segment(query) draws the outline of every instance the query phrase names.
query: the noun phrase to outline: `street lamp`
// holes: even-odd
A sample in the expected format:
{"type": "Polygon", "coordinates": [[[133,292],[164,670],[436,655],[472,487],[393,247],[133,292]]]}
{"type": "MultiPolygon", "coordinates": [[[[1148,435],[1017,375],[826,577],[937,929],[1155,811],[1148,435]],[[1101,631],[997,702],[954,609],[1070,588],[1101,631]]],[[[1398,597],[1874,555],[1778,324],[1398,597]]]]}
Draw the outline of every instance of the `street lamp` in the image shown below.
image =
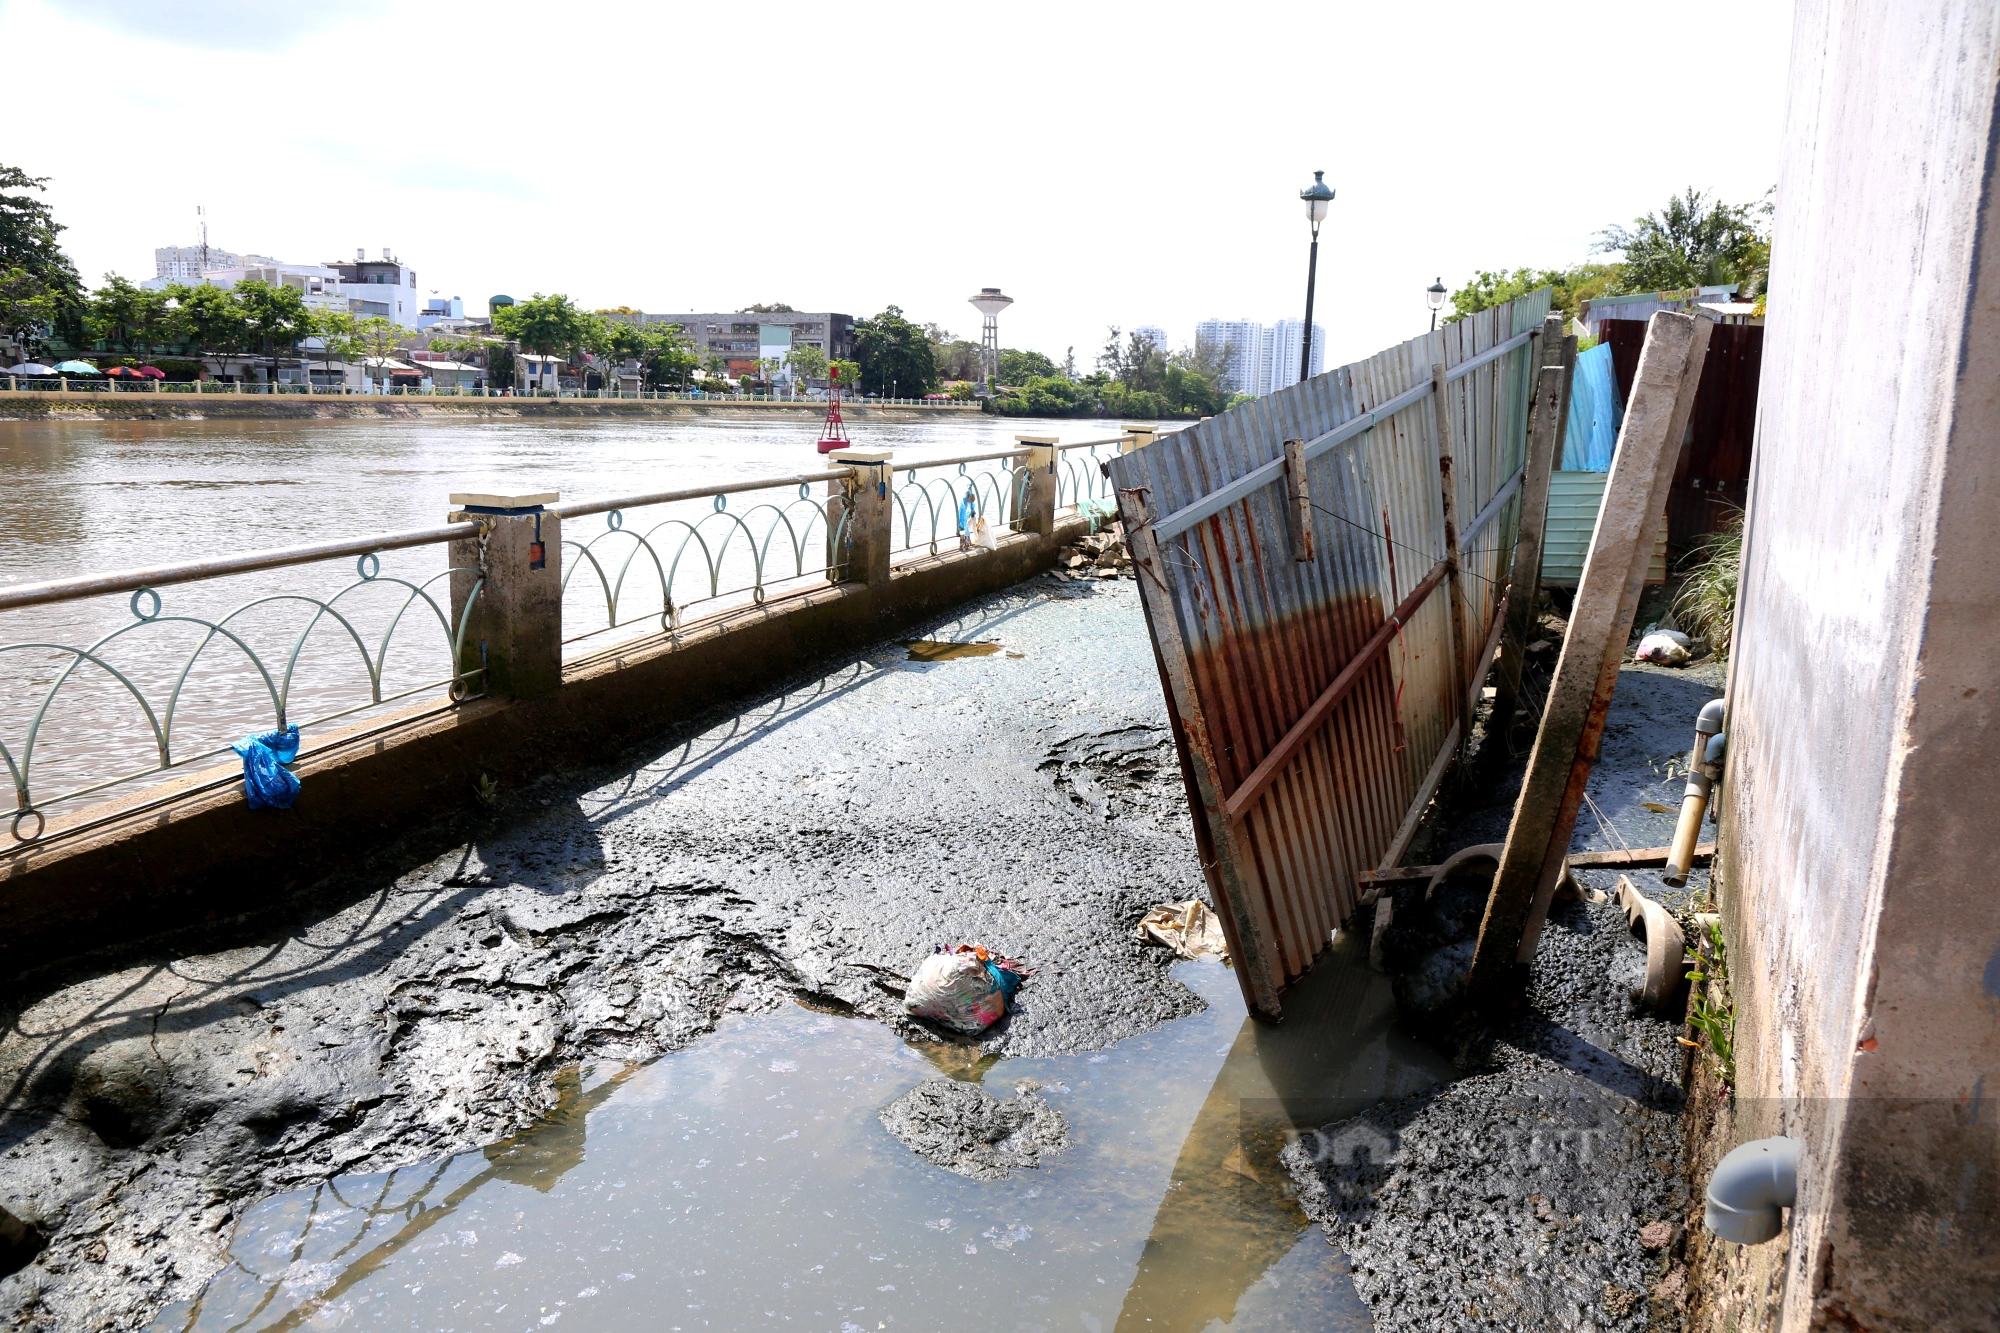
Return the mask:
{"type": "Polygon", "coordinates": [[[1446,301],[1447,289],[1442,283],[1440,275],[1426,291],[1428,304],[1431,314],[1431,330],[1435,331],[1438,314],[1446,301]]]}
{"type": "Polygon", "coordinates": [[[1299,381],[1303,382],[1309,377],[1311,344],[1313,339],[1313,313],[1319,228],[1327,215],[1335,191],[1323,182],[1323,171],[1315,171],[1315,182],[1300,192],[1300,198],[1306,203],[1311,229],[1311,242],[1309,268],[1299,381]]]}

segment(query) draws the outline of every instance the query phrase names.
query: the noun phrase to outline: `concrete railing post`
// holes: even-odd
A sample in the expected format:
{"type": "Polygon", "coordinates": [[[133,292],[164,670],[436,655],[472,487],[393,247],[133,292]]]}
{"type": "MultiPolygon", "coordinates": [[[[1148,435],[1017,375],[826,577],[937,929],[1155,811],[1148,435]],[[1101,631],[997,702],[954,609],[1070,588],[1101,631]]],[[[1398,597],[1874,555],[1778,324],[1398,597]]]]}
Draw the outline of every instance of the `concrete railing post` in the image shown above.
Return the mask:
{"type": "Polygon", "coordinates": [[[1027,447],[1030,455],[1021,462],[1029,472],[1025,514],[1021,514],[1021,530],[1049,537],[1054,535],[1058,485],[1058,455],[1056,447],[1059,436],[1016,435],[1016,442],[1027,447]]]}
{"type": "Polygon", "coordinates": [[[484,670],[484,676],[470,681],[473,691],[512,698],[534,698],[555,692],[561,682],[561,569],[560,518],[543,507],[560,498],[552,492],[518,495],[455,493],[449,499],[457,508],[448,521],[467,524],[468,535],[450,542],[453,629],[465,618],[466,627],[460,673],[484,670]]]}
{"type": "Polygon", "coordinates": [[[1124,438],[1121,444],[1120,453],[1130,453],[1153,442],[1157,432],[1157,425],[1153,423],[1132,423],[1128,422],[1121,425],[1124,438]]]}
{"type": "MultiPolygon", "coordinates": [[[[890,576],[893,529],[893,467],[889,450],[839,450],[827,456],[830,464],[853,468],[851,477],[829,483],[829,539],[843,541],[846,547],[845,581],[878,584],[886,583],[890,576]]],[[[830,552],[830,563],[838,562],[839,552],[830,552]]]]}

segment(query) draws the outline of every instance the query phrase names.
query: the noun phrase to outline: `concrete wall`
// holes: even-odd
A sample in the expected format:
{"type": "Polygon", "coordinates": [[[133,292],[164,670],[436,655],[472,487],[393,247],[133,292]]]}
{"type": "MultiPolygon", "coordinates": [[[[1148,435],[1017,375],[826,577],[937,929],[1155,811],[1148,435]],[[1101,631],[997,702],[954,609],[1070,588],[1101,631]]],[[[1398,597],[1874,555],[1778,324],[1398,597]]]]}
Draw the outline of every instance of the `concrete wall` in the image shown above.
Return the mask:
{"type": "Polygon", "coordinates": [[[1738,1269],[1784,1264],[1781,1307],[1724,1311],[1742,1327],[2000,1329],[2000,1108],[1984,1103],[2000,1091],[2000,897],[1989,835],[2000,830],[2000,782],[1991,716],[2000,686],[2000,207],[1994,189],[2000,9],[1982,0],[1809,0],[1797,9],[1736,659],[1732,670],[1719,882],[1733,950],[1742,1134],[1799,1133],[1808,1146],[1790,1243],[1732,1255],[1738,1269]]]}

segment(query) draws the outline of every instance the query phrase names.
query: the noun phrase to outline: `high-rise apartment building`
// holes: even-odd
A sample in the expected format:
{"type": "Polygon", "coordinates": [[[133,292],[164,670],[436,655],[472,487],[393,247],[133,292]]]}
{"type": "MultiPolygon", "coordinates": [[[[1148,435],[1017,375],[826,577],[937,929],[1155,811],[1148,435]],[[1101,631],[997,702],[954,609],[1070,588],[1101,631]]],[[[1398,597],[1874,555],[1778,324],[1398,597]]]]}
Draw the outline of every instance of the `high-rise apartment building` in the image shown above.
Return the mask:
{"type": "MultiPolygon", "coordinates": [[[[1219,386],[1227,392],[1261,396],[1298,382],[1302,320],[1280,320],[1273,326],[1250,321],[1205,320],[1197,325],[1196,348],[1206,357],[1227,349],[1227,361],[1219,386]]],[[[1325,370],[1325,330],[1315,323],[1310,374],[1317,375],[1325,370]]]]}
{"type": "MultiPolygon", "coordinates": [[[[1298,383],[1304,324],[1302,320],[1280,320],[1272,328],[1271,362],[1264,392],[1268,393],[1298,383]]],[[[1324,372],[1326,337],[1323,326],[1314,324],[1308,376],[1316,376],[1324,372]]]]}

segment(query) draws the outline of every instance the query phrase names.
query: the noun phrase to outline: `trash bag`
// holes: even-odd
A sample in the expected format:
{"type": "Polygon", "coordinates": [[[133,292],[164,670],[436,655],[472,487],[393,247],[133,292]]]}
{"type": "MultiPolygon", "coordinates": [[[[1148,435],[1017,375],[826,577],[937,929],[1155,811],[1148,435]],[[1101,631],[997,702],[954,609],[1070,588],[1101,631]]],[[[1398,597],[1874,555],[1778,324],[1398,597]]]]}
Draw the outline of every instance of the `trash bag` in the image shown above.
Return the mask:
{"type": "Polygon", "coordinates": [[[1655,630],[1643,636],[1635,654],[1635,660],[1651,662],[1659,665],[1676,666],[1685,664],[1691,657],[1691,641],[1687,635],[1675,630],[1655,630]]]}
{"type": "Polygon", "coordinates": [[[905,1012],[969,1034],[981,1033],[1004,1015],[1027,970],[1019,961],[996,956],[977,944],[962,944],[953,949],[940,948],[918,966],[907,990],[904,1003],[905,1012]]]}
{"type": "Polygon", "coordinates": [[[242,757],[247,804],[252,809],[288,809],[293,805],[301,786],[300,780],[283,766],[296,760],[300,742],[298,727],[294,725],[281,730],[243,738],[231,747],[242,757]]]}
{"type": "Polygon", "coordinates": [[[970,532],[972,545],[978,549],[993,551],[998,549],[1000,530],[998,525],[992,523],[983,517],[974,518],[970,532]]]}

